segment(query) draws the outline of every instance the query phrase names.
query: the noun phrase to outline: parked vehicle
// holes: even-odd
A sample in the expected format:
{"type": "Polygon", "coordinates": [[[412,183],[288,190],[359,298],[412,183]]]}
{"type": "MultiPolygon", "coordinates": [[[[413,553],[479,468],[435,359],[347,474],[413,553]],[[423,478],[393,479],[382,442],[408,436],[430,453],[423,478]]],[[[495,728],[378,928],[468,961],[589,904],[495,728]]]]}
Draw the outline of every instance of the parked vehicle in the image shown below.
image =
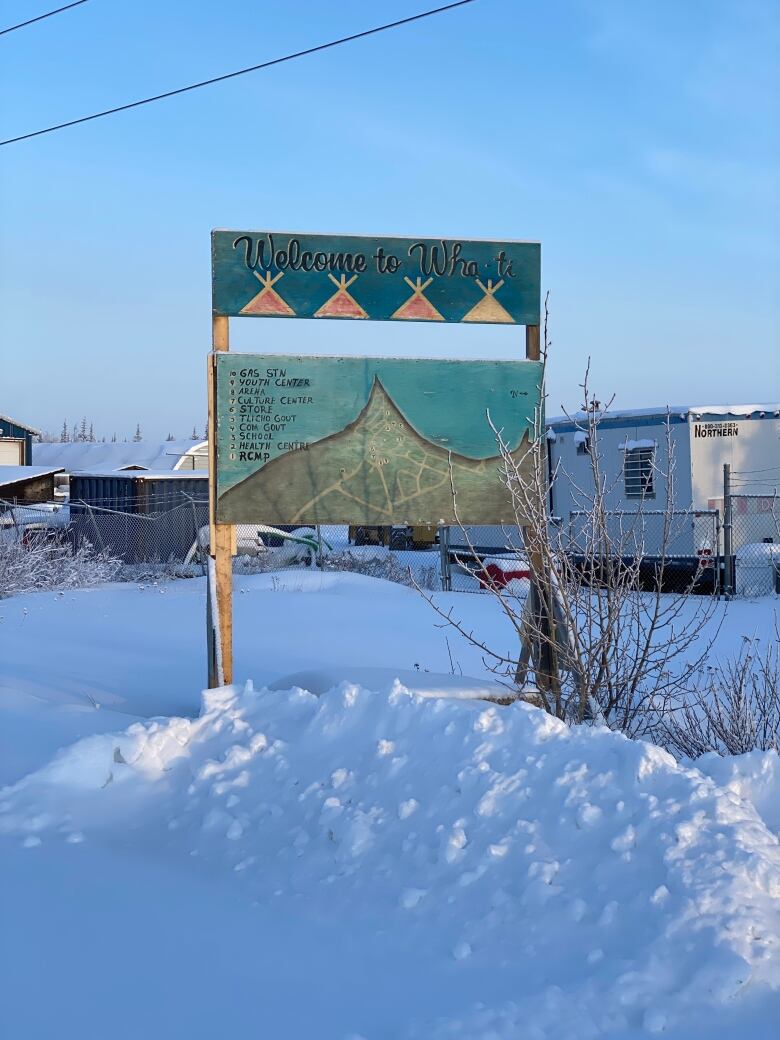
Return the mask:
{"type": "Polygon", "coordinates": [[[0,514],[0,544],[16,543],[28,548],[38,547],[42,545],[61,545],[67,538],[66,529],[70,519],[68,507],[54,504],[42,503],[34,506],[13,506],[0,514]]]}
{"type": "MultiPolygon", "coordinates": [[[[267,525],[236,525],[236,555],[261,556],[271,565],[281,567],[299,564],[310,566],[321,551],[331,551],[332,547],[327,541],[318,537],[314,528],[308,527],[296,528],[290,531],[267,525]]],[[[197,540],[190,549],[185,558],[185,563],[190,563],[197,559],[202,559],[208,555],[210,540],[209,525],[204,525],[199,529],[197,540]]]]}
{"type": "Polygon", "coordinates": [[[355,546],[374,545],[380,545],[396,551],[426,549],[437,543],[438,539],[438,528],[434,525],[401,525],[384,526],[350,525],[348,532],[349,542],[355,546]]]}
{"type": "Polygon", "coordinates": [[[530,566],[526,557],[518,554],[503,556],[484,557],[481,562],[481,567],[475,571],[475,576],[483,588],[516,591],[517,587],[514,583],[525,583],[523,589],[527,590],[531,575],[530,566]]]}

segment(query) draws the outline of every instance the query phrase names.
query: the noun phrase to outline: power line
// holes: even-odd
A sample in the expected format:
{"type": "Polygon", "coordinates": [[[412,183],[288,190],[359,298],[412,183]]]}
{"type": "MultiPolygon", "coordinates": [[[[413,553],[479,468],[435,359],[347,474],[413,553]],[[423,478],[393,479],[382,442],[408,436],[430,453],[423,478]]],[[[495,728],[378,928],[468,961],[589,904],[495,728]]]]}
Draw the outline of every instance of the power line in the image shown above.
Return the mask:
{"type": "Polygon", "coordinates": [[[57,9],[45,13],[25,21],[9,27],[5,29],[0,30],[0,36],[14,31],[73,8],[87,2],[87,0],[75,0],[75,1],[57,9]]]}
{"type": "Polygon", "coordinates": [[[0,146],[8,145],[134,108],[191,91],[325,50],[388,30],[395,28],[475,2],[475,0],[458,0],[443,6],[425,11],[405,18],[296,52],[249,67],[202,81],[140,100],[22,135],[1,141],[0,146]]]}

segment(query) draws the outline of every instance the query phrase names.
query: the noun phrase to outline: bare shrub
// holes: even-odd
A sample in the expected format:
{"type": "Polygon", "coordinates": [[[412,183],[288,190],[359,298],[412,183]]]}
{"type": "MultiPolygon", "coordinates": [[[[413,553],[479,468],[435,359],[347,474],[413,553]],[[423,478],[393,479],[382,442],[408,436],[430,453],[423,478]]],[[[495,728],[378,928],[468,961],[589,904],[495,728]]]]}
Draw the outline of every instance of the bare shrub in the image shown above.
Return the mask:
{"type": "Polygon", "coordinates": [[[739,755],[755,750],[780,752],[780,636],[776,628],[774,637],[763,646],[759,639],[745,637],[739,652],[726,661],[702,669],[694,696],[689,696],[681,708],[665,717],[654,737],[676,755],[694,758],[711,751],[723,755],[739,755]]]}
{"type": "MultiPolygon", "coordinates": [[[[525,558],[532,577],[529,597],[519,597],[493,583],[486,585],[515,631],[516,647],[500,650],[490,637],[482,638],[458,619],[455,608],[441,606],[432,595],[423,593],[437,614],[482,652],[485,663],[516,696],[539,701],[547,711],[566,721],[581,722],[595,719],[630,736],[651,736],[666,713],[676,708],[695,682],[719,629],[713,618],[719,604],[713,597],[692,595],[698,573],[683,591],[667,593],[665,579],[675,533],[674,447],[668,421],[664,445],[653,460],[654,493],[663,505],[652,513],[659,518],[658,541],[651,558],[646,547],[646,502],[643,494],[630,516],[610,509],[616,477],[611,483],[602,464],[599,433],[607,411],[590,393],[586,372],[583,411],[573,422],[588,448],[589,476],[579,487],[572,479],[579,522],[576,534],[558,528],[548,516],[548,482],[564,475],[556,470],[549,478],[541,408],[535,416],[535,436],[519,464],[500,431],[493,427],[502,461],[502,478],[512,499],[515,523],[522,531],[523,550],[513,549],[525,558]]],[[[470,552],[475,553],[467,528],[457,522],[470,552]]],[[[549,349],[546,300],[543,362],[549,349]]],[[[454,513],[457,519],[457,495],[453,484],[454,513]]]]}
{"type": "Polygon", "coordinates": [[[151,582],[167,581],[179,579],[189,579],[203,576],[205,565],[199,562],[195,563],[186,563],[173,557],[166,562],[150,561],[122,564],[114,580],[121,582],[151,582]]]}
{"type": "Polygon", "coordinates": [[[410,566],[402,563],[396,555],[391,552],[372,556],[347,550],[328,553],[323,558],[323,569],[330,571],[352,572],[426,590],[432,590],[439,587],[439,571],[437,565],[423,565],[415,568],[414,575],[410,566]]]}
{"type": "Polygon", "coordinates": [[[233,557],[233,573],[244,575],[263,574],[293,567],[311,567],[314,561],[314,554],[304,555],[296,558],[286,559],[281,559],[273,553],[253,555],[240,555],[233,557]]]}
{"type": "Polygon", "coordinates": [[[120,560],[107,553],[98,551],[88,541],[83,541],[78,547],[57,541],[43,535],[24,542],[16,537],[0,543],[0,598],[37,591],[73,589],[89,587],[115,580],[122,565],[120,560]]]}

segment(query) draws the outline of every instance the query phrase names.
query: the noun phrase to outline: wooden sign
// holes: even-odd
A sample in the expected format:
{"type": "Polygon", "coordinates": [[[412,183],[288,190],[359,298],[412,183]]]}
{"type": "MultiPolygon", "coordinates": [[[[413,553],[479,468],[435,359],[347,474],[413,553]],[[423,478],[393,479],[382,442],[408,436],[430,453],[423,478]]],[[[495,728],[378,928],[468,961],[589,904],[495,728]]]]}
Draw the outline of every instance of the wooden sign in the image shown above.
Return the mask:
{"type": "Polygon", "coordinates": [[[453,481],[460,521],[465,524],[517,523],[510,497],[501,480],[502,462],[493,425],[518,461],[524,458],[533,435],[535,413],[540,404],[541,363],[533,361],[458,361],[348,357],[306,357],[220,353],[213,355],[216,384],[216,519],[218,523],[323,524],[454,524],[453,481]]]}
{"type": "Polygon", "coordinates": [[[212,232],[212,299],[214,316],[328,318],[538,325],[540,310],[540,243],[384,238],[278,232],[250,232],[218,230],[212,232]]]}

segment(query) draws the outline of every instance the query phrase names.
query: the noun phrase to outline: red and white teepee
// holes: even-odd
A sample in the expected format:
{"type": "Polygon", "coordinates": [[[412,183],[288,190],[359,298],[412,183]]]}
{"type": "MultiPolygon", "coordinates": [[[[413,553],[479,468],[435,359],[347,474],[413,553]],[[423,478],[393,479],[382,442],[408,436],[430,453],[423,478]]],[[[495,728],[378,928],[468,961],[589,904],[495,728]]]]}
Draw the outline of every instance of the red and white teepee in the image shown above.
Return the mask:
{"type": "Polygon", "coordinates": [[[240,315],[259,316],[295,316],[295,312],[273,287],[283,276],[282,271],[272,278],[270,272],[265,276],[256,270],[252,272],[263,286],[262,290],[239,311],[240,315]]]}
{"type": "Polygon", "coordinates": [[[333,274],[329,272],[328,277],[338,289],[315,313],[314,317],[326,317],[368,319],[367,313],[347,290],[356,280],[359,275],[354,275],[348,281],[346,275],[342,274],[339,281],[333,274]]]}
{"type": "Polygon", "coordinates": [[[413,291],[412,296],[393,313],[392,318],[396,319],[417,320],[444,321],[443,317],[430,301],[423,295],[424,291],[434,282],[432,277],[423,283],[421,277],[417,277],[416,283],[405,276],[404,280],[413,291]]]}

